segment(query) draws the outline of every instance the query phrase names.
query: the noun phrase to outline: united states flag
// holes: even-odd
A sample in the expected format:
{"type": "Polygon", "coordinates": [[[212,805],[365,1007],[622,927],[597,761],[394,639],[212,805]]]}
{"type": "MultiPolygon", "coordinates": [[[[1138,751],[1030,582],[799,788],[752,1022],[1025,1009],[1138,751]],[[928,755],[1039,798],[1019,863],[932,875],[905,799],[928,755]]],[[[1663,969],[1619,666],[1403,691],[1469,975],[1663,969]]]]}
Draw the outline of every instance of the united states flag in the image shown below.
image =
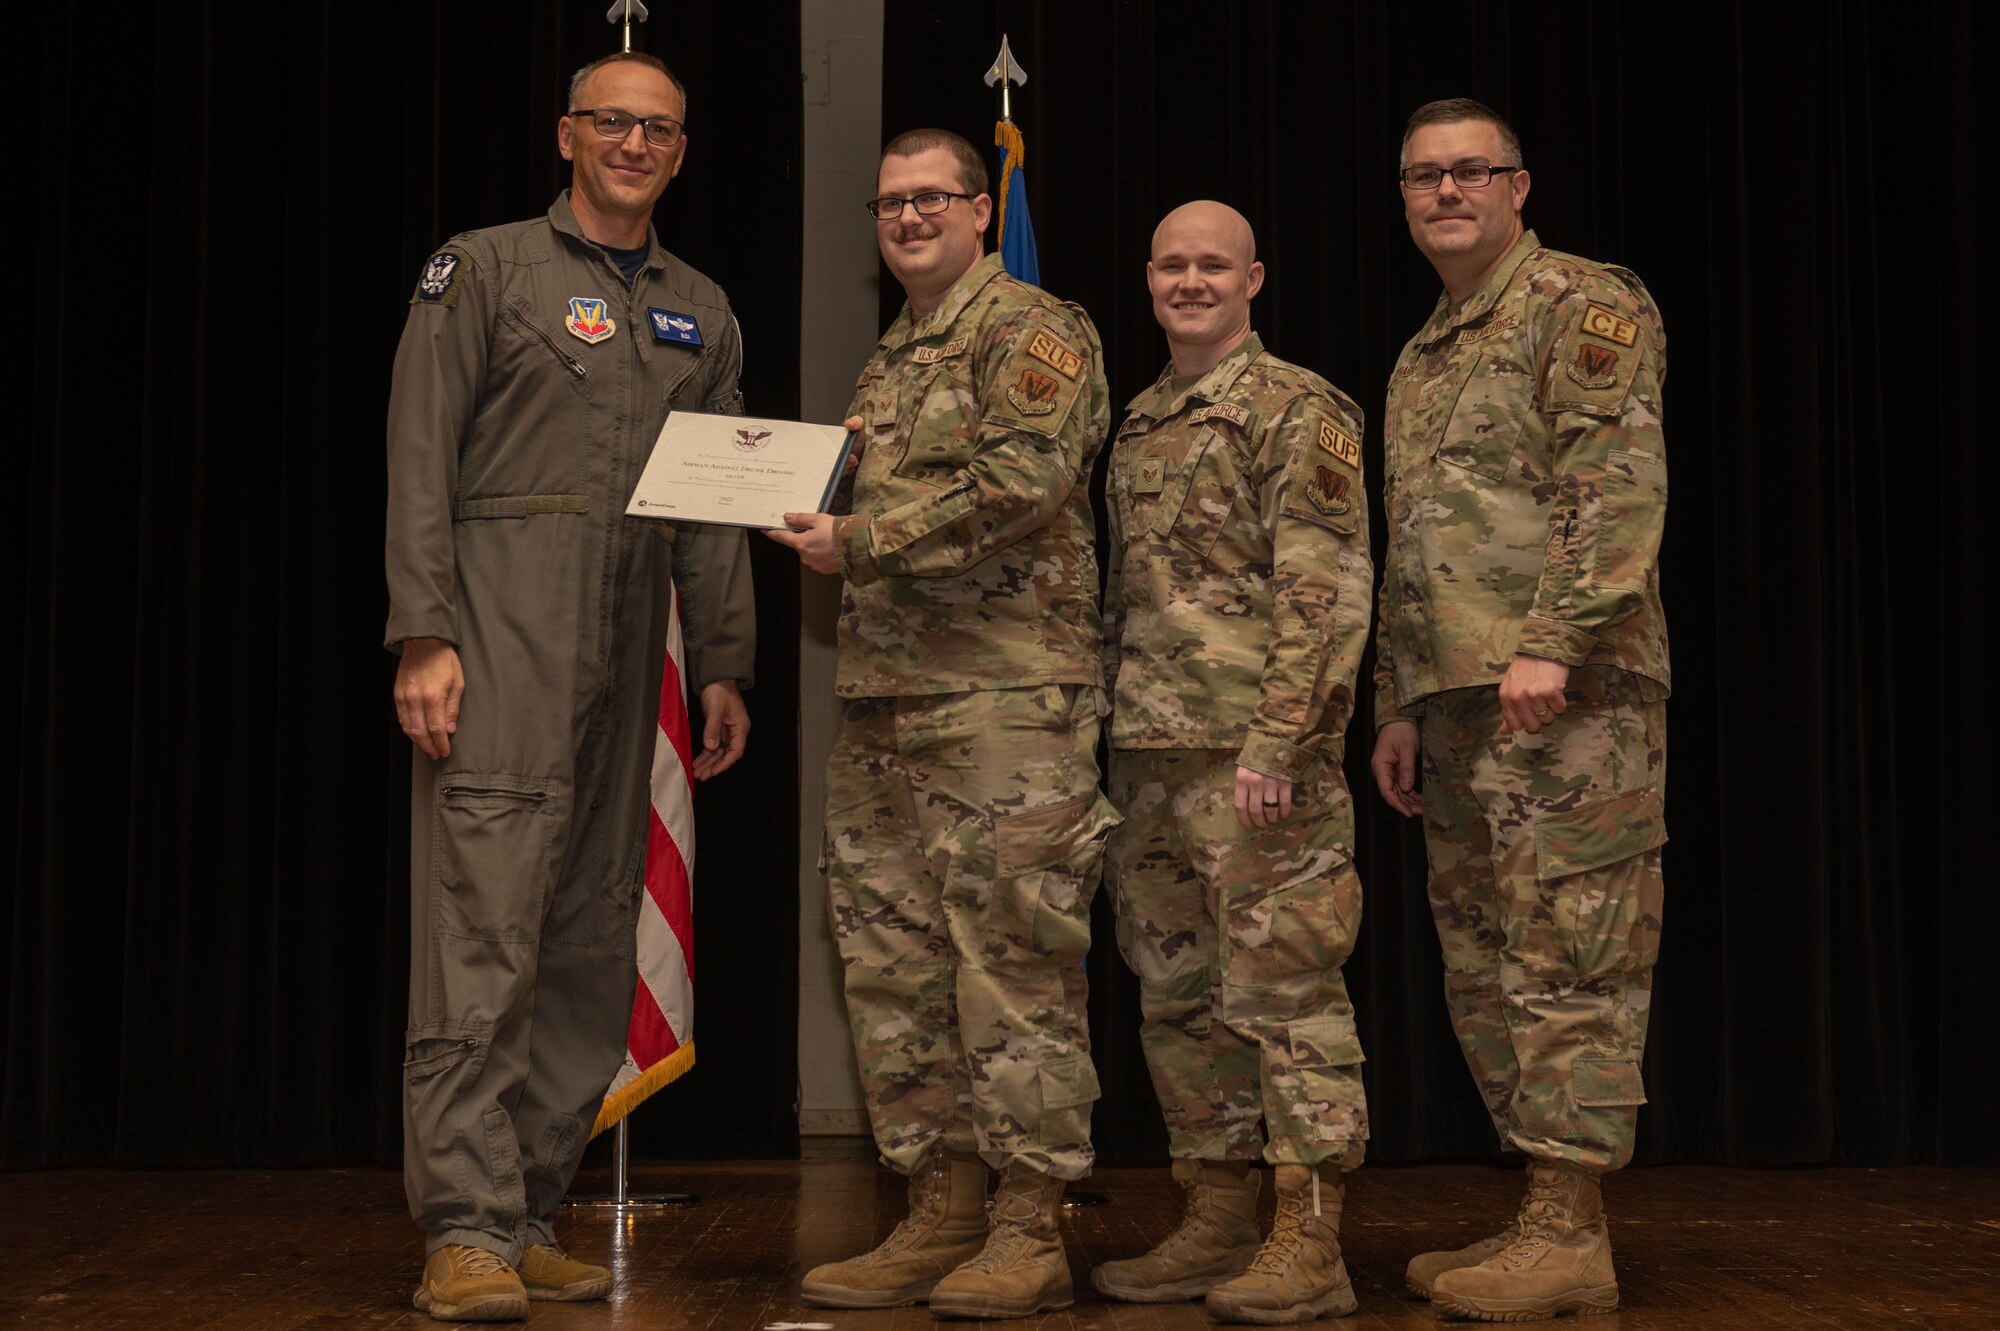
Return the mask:
{"type": "Polygon", "coordinates": [[[607,1092],[592,1131],[594,1135],[614,1125],[653,1092],[683,1074],[694,1063],[691,881],[695,852],[691,791],[691,737],[683,690],[683,646],[676,595],[671,612],[667,659],[662,681],[651,780],[652,807],[646,865],[646,890],[637,926],[638,982],[628,1034],[628,1055],[607,1092]]]}

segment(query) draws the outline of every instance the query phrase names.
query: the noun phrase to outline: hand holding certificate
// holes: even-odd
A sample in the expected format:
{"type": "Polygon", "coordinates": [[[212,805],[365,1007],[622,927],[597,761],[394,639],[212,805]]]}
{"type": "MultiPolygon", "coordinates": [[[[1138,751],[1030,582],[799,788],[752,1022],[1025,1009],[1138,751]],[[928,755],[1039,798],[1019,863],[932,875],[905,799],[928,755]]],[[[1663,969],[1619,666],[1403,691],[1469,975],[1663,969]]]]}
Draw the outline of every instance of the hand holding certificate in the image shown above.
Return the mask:
{"type": "Polygon", "coordinates": [[[662,428],[626,511],[629,516],[772,529],[786,529],[785,514],[824,512],[841,477],[854,436],[842,427],[743,417],[672,412],[662,428]]]}

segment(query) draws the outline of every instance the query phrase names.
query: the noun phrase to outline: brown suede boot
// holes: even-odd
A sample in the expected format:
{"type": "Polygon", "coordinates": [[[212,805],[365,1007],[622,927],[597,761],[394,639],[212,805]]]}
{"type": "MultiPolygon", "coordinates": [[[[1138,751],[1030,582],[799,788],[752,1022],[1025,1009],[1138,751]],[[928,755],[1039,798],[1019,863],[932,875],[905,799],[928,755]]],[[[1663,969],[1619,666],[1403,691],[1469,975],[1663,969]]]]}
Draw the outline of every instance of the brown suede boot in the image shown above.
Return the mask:
{"type": "Polygon", "coordinates": [[[934,1318],[1009,1318],[1066,1308],[1073,1304],[1073,1287],[1058,1225],[1064,1182],[1036,1172],[1019,1163],[1008,1164],[996,1193],[989,1236],[980,1252],[939,1281],[929,1297],[934,1318]]]}
{"type": "Polygon", "coordinates": [[[1555,1162],[1533,1162],[1529,1169],[1529,1188],[1514,1237],[1503,1250],[1477,1265],[1440,1274],[1433,1283],[1432,1306],[1442,1314],[1486,1321],[1540,1320],[1568,1313],[1591,1314],[1614,1311],[1620,1301],[1597,1177],[1579,1166],[1555,1162]]]}
{"type": "Polygon", "coordinates": [[[530,1299],[567,1302],[600,1300],[607,1297],[612,1288],[612,1274],[607,1268],[572,1259],[557,1245],[535,1245],[527,1248],[517,1271],[530,1299]]]}
{"type": "Polygon", "coordinates": [[[1341,1174],[1336,1164],[1326,1161],[1316,1167],[1285,1163],[1275,1168],[1276,1211],[1272,1232],[1245,1273],[1209,1291],[1206,1310],[1218,1320],[1262,1324],[1286,1324],[1347,1315],[1358,1307],[1341,1254],[1338,1233],[1343,1197],[1341,1174]]]}
{"type": "Polygon", "coordinates": [[[1411,1259],[1405,1272],[1406,1286],[1411,1292],[1430,1300],[1435,1279],[1447,1271],[1475,1266],[1503,1250],[1518,1235],[1518,1224],[1510,1223],[1506,1229],[1457,1250],[1437,1250],[1423,1253],[1411,1259]]]}
{"type": "Polygon", "coordinates": [[[985,1202],[986,1166],[976,1157],[950,1155],[938,1149],[923,1168],[909,1178],[907,1216],[878,1247],[857,1257],[816,1267],[807,1273],[801,1287],[804,1302],[814,1306],[846,1308],[887,1308],[925,1301],[940,1278],[980,1251],[987,1232],[985,1202]]]}
{"type": "Polygon", "coordinates": [[[1260,1243],[1255,1210],[1262,1176],[1249,1170],[1246,1162],[1218,1162],[1179,1159],[1172,1163],[1172,1176],[1186,1191],[1186,1208],[1179,1226],[1143,1256],[1104,1263],[1092,1270],[1091,1283],[1100,1293],[1122,1301],[1154,1304],[1201,1298],[1209,1289],[1246,1270],[1260,1243]]]}
{"type": "Polygon", "coordinates": [[[428,1256],[419,1285],[413,1297],[414,1306],[438,1320],[481,1321],[521,1320],[528,1316],[528,1295],[515,1269],[503,1258],[483,1248],[448,1243],[428,1256]]]}

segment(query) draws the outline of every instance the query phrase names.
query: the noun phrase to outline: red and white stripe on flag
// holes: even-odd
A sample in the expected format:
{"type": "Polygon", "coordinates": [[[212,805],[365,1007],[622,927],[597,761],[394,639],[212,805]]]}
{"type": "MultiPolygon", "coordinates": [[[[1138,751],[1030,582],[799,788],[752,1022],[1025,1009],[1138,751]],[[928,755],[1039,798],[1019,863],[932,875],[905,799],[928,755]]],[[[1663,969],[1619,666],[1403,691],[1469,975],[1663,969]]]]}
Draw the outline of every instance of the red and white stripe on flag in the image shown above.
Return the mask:
{"type": "Polygon", "coordinates": [[[676,592],[671,610],[667,657],[662,679],[651,781],[651,815],[646,860],[646,890],[637,925],[638,977],[625,1061],[608,1089],[592,1131],[593,1135],[611,1127],[654,1092],[694,1065],[693,1021],[692,878],[695,850],[691,787],[691,736],[682,676],[684,655],[676,592]]]}

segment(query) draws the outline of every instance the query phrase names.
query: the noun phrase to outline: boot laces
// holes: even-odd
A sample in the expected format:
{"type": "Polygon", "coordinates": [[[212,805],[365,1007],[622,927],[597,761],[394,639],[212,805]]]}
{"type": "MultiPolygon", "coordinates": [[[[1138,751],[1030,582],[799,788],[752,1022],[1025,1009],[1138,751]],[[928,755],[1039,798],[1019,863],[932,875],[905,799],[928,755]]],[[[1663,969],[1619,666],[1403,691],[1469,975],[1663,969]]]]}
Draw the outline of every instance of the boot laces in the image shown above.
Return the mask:
{"type": "Polygon", "coordinates": [[[1509,1267],[1521,1267],[1537,1261],[1554,1244],[1556,1223],[1563,1211],[1564,1181],[1558,1177],[1533,1179],[1523,1206],[1516,1233],[1505,1249],[1495,1255],[1509,1267]]]}
{"type": "Polygon", "coordinates": [[[473,1276],[487,1276],[505,1273],[511,1268],[504,1258],[484,1248],[472,1247],[468,1245],[467,1253],[462,1260],[461,1267],[465,1274],[473,1276]]]}
{"type": "Polygon", "coordinates": [[[1309,1204],[1303,1196],[1281,1195],[1275,1212],[1272,1232],[1256,1255],[1247,1273],[1280,1276],[1285,1274],[1296,1260],[1305,1242],[1305,1213],[1309,1204]]]}
{"type": "Polygon", "coordinates": [[[871,1266],[887,1259],[915,1243],[926,1228],[932,1226],[941,1214],[943,1202],[942,1169],[935,1169],[926,1186],[911,1189],[908,1212],[879,1246],[852,1259],[857,1266],[871,1266]]]}

